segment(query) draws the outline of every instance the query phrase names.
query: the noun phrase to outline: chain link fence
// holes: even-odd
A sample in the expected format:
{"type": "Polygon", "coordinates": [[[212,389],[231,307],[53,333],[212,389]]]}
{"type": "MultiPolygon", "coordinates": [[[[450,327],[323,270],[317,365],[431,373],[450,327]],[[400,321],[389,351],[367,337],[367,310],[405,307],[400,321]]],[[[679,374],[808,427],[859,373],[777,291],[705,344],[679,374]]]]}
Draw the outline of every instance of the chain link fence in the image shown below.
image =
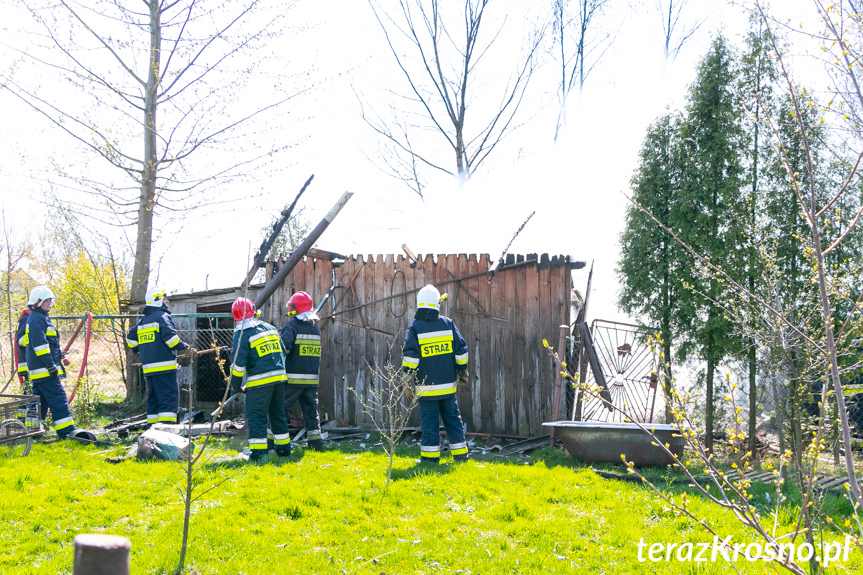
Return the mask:
{"type": "MultiPolygon", "coordinates": [[[[776,447],[779,443],[779,434],[783,432],[788,439],[790,422],[796,417],[805,432],[813,430],[818,424],[820,409],[825,382],[813,381],[801,382],[802,389],[798,391],[799,400],[796,405],[792,405],[789,382],[783,374],[775,372],[759,372],[755,387],[756,425],[758,437],[776,447]]],[[[847,412],[855,445],[863,438],[863,406],[863,378],[843,374],[842,381],[847,412]]],[[[731,371],[731,381],[738,384],[732,392],[726,388],[716,395],[718,403],[723,403],[722,398],[731,392],[734,407],[741,407],[742,429],[747,430],[750,407],[750,395],[748,379],[748,367],[740,363],[733,363],[729,366],[731,371]]],[[[830,423],[828,443],[834,443],[839,440],[831,424],[837,417],[835,398],[831,395],[828,406],[827,418],[830,423]]],[[[725,427],[733,426],[733,409],[729,406],[720,420],[725,427]]],[[[828,380],[826,384],[833,387],[828,380]]]]}
{"type": "MultiPolygon", "coordinates": [[[[215,348],[219,350],[198,357],[188,366],[181,366],[178,371],[178,378],[181,384],[190,386],[194,393],[193,400],[194,405],[213,404],[221,400],[226,386],[225,374],[229,372],[230,350],[233,334],[233,318],[227,313],[207,314],[172,314],[178,329],[179,338],[201,351],[215,348]]],[[[132,356],[136,360],[127,366],[126,333],[142,316],[138,315],[93,316],[86,367],[83,374],[82,387],[94,401],[121,401],[127,398],[128,370],[138,370],[139,381],[143,382],[138,356],[132,356]]],[[[69,393],[76,384],[87,344],[86,316],[51,316],[59,334],[61,349],[65,348],[74,337],[67,356],[71,364],[66,367],[68,376],[63,382],[69,393]]],[[[0,356],[0,389],[6,387],[5,393],[21,393],[21,387],[15,374],[14,343],[15,331],[6,333],[0,356]]],[[[142,383],[138,390],[136,399],[144,395],[145,389],[142,383]]]]}

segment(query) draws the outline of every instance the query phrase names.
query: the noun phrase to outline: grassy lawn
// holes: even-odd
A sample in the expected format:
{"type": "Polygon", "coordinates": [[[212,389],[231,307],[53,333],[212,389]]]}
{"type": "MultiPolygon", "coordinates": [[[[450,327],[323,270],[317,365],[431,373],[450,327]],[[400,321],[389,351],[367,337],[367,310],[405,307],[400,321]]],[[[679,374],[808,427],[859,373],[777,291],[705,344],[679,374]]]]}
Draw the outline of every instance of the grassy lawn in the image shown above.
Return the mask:
{"type": "MultiPolygon", "coordinates": [[[[509,573],[734,573],[726,562],[639,562],[637,542],[711,542],[713,538],[689,520],[666,511],[655,495],[641,485],[603,479],[559,451],[545,448],[529,465],[487,461],[441,465],[432,471],[414,464],[419,448],[408,448],[396,459],[393,484],[385,489],[386,456],[344,442],[339,449],[318,453],[296,450],[293,457],[260,465],[235,463],[207,466],[196,478],[202,491],[225,477],[229,479],[194,504],[186,573],[363,573],[367,574],[438,573],[490,574],[509,573]]],[[[0,573],[72,573],[74,535],[81,533],[102,532],[127,536],[132,542],[132,573],[171,573],[178,559],[183,516],[178,489],[182,471],[173,463],[128,461],[114,465],[105,462],[99,447],[48,441],[35,445],[29,457],[14,459],[0,456],[0,573]]],[[[726,537],[744,543],[755,540],[727,514],[693,496],[692,507],[726,537]]],[[[777,572],[762,562],[747,563],[742,557],[734,564],[741,573],[777,572]]],[[[863,553],[852,551],[848,562],[839,565],[839,572],[862,572],[863,553]]],[[[851,507],[838,500],[831,503],[836,519],[843,520],[851,507]]],[[[217,451],[235,453],[241,442],[229,439],[217,445],[217,451]]],[[[780,531],[788,531],[791,514],[780,514],[780,531]]],[[[755,493],[766,504],[769,487],[755,493]]]]}

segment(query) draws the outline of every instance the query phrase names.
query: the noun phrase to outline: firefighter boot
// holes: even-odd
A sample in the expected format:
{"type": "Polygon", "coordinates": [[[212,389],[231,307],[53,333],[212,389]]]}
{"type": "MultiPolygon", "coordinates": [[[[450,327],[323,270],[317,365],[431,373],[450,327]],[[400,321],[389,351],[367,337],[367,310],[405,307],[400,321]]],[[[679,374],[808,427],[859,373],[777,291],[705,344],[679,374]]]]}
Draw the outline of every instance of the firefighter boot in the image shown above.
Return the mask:
{"type": "Polygon", "coordinates": [[[313,440],[309,440],[308,443],[309,448],[315,451],[324,451],[323,439],[315,439],[313,440]]]}
{"type": "Polygon", "coordinates": [[[275,452],[277,456],[282,457],[289,457],[291,453],[291,445],[279,445],[275,447],[275,452]]]}

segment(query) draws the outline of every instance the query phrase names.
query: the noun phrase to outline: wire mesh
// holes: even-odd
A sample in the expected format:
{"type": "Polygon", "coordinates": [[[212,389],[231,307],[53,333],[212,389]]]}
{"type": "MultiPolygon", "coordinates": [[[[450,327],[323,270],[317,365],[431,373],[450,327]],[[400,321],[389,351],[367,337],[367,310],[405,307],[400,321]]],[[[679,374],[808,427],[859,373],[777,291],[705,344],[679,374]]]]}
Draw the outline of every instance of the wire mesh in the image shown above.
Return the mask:
{"type": "MultiPolygon", "coordinates": [[[[224,348],[198,357],[188,366],[178,367],[178,381],[194,390],[194,403],[211,403],[221,400],[226,384],[225,375],[229,368],[230,347],[233,335],[233,317],[224,313],[207,314],[172,314],[181,340],[192,345],[199,350],[206,350],[213,347],[224,348]],[[218,358],[225,360],[220,366],[218,358]]],[[[142,317],[138,315],[117,315],[113,316],[94,316],[86,368],[83,375],[82,384],[91,398],[97,401],[119,401],[127,398],[128,369],[141,371],[139,361],[127,366],[125,334],[142,317]]],[[[86,327],[82,326],[76,337],[75,333],[85,316],[51,316],[59,334],[61,348],[65,348],[71,338],[75,336],[67,356],[70,363],[66,368],[68,377],[62,383],[69,394],[75,386],[78,377],[86,343],[86,327]]],[[[15,375],[14,360],[10,352],[15,333],[6,332],[0,385],[0,389],[9,382],[6,393],[19,393],[23,391],[15,375]]],[[[139,396],[144,393],[145,387],[140,385],[139,396]]]]}

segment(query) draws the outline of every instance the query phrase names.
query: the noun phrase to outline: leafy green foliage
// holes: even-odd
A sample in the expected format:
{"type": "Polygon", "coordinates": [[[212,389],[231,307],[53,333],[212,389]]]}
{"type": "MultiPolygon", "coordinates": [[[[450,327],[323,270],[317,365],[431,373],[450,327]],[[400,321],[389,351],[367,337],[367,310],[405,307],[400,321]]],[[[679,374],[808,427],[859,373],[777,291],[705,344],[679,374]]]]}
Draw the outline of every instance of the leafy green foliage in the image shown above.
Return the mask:
{"type": "Polygon", "coordinates": [[[128,290],[129,278],[122,269],[118,269],[109,261],[94,261],[83,252],[79,251],[65,259],[55,273],[52,288],[56,297],[56,304],[51,313],[57,315],[76,315],[88,310],[95,315],[109,315],[118,313],[119,300],[128,290]]]}

